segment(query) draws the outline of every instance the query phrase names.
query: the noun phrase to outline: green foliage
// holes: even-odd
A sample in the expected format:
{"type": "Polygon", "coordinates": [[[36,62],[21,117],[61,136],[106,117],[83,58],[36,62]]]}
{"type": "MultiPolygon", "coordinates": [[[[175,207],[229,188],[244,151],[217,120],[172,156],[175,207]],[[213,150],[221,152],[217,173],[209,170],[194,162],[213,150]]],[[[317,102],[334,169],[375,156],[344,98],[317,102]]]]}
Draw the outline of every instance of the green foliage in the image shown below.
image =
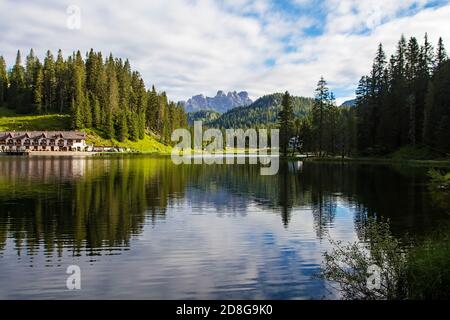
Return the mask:
{"type": "Polygon", "coordinates": [[[377,222],[374,220],[369,220],[365,230],[365,237],[362,243],[343,244],[342,242],[337,242],[331,241],[334,246],[331,252],[324,253],[324,264],[320,276],[338,284],[344,299],[365,300],[405,299],[407,295],[405,283],[407,275],[407,262],[404,250],[403,250],[399,241],[391,234],[388,222],[377,222]],[[380,288],[371,289],[367,284],[370,275],[370,267],[374,265],[380,267],[380,288]]]}
{"type": "Polygon", "coordinates": [[[450,190],[450,172],[446,173],[444,173],[440,171],[435,169],[431,169],[428,173],[429,177],[431,178],[431,182],[433,186],[439,189],[446,190],[450,190]]]}
{"type": "Polygon", "coordinates": [[[424,146],[416,146],[416,147],[409,145],[408,145],[401,148],[390,155],[391,158],[397,160],[422,160],[433,159],[439,157],[439,154],[438,154],[434,152],[429,148],[424,146]]]}
{"type": "Polygon", "coordinates": [[[446,227],[424,240],[423,243],[411,250],[408,257],[408,269],[409,279],[408,284],[409,288],[409,298],[415,300],[448,300],[450,296],[450,228],[446,227]]]}
{"type": "Polygon", "coordinates": [[[50,114],[52,115],[18,115],[11,110],[10,109],[0,108],[0,131],[33,131],[35,130],[40,131],[53,130],[57,131],[62,130],[68,130],[71,126],[71,117],[68,115],[50,114]]]}
{"type": "Polygon", "coordinates": [[[317,85],[314,104],[312,110],[312,128],[314,135],[314,140],[313,142],[315,149],[319,156],[323,156],[327,150],[334,154],[335,152],[335,145],[336,123],[338,112],[335,103],[333,95],[329,90],[326,82],[322,76],[317,85]]]}
{"type": "Polygon", "coordinates": [[[104,137],[101,131],[93,129],[84,129],[83,131],[87,133],[87,143],[92,144],[96,146],[111,146],[123,148],[142,153],[170,154],[171,150],[169,146],[165,145],[158,141],[155,136],[145,135],[144,139],[136,141],[132,141],[128,139],[121,141],[115,138],[110,139],[104,138],[104,137]]]}
{"type": "Polygon", "coordinates": [[[386,155],[408,145],[414,147],[423,145],[443,154],[450,152],[450,110],[448,106],[450,102],[450,64],[441,38],[435,55],[426,35],[423,44],[419,45],[417,39],[413,37],[408,41],[402,36],[397,46],[397,50],[388,63],[382,45],[379,46],[370,75],[362,77],[357,90],[358,134],[358,151],[364,155],[386,155]]]}
{"type": "MultiPolygon", "coordinates": [[[[340,242],[333,242],[334,247],[331,252],[324,253],[324,262],[320,276],[338,284],[344,299],[374,300],[435,299],[448,299],[450,291],[450,238],[449,227],[443,228],[424,239],[420,240],[415,244],[405,246],[391,234],[388,222],[378,222],[370,219],[365,230],[365,237],[363,242],[344,245],[340,242]],[[367,283],[370,275],[368,271],[371,264],[380,267],[381,285],[379,289],[368,288],[367,283]]],[[[410,244],[415,242],[409,239],[410,244]]]]}
{"type": "Polygon", "coordinates": [[[6,64],[4,59],[3,56],[0,56],[0,106],[2,106],[6,101],[6,93],[8,86],[8,74],[6,68],[6,64]]]}
{"type": "Polygon", "coordinates": [[[288,154],[289,143],[292,136],[294,132],[294,115],[290,93],[286,92],[283,97],[281,105],[282,105],[282,109],[279,114],[280,138],[280,148],[282,156],[287,156],[288,154]]]}
{"type": "Polygon", "coordinates": [[[82,112],[81,110],[81,106],[75,102],[75,98],[74,100],[73,98],[71,106],[72,112],[71,117],[72,123],[71,128],[77,130],[75,129],[80,129],[84,127],[83,120],[82,112]]]}

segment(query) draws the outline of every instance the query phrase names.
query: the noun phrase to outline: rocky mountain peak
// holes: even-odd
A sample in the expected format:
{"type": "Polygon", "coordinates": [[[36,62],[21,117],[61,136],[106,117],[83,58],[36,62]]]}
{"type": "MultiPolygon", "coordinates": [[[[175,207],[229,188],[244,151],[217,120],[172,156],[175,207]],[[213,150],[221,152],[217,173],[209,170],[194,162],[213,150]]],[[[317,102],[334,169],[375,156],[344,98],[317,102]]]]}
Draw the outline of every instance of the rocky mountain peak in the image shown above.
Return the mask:
{"type": "Polygon", "coordinates": [[[253,103],[246,91],[237,92],[235,91],[226,93],[220,89],[214,97],[206,97],[202,94],[196,95],[187,100],[186,102],[182,101],[181,102],[187,112],[194,112],[204,110],[213,110],[222,113],[226,112],[231,109],[241,106],[247,106],[253,103]]]}

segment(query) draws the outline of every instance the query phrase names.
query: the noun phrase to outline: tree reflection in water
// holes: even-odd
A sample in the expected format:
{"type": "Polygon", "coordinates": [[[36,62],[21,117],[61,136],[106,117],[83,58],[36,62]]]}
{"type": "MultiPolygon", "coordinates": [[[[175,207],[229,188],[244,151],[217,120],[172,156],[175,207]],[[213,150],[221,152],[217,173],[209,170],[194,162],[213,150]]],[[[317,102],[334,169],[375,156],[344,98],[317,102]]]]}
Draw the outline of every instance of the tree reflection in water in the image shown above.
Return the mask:
{"type": "Polygon", "coordinates": [[[280,164],[279,174],[275,176],[261,176],[259,167],[254,165],[188,165],[175,166],[168,158],[126,157],[118,158],[73,159],[69,158],[0,158],[0,250],[4,249],[8,238],[13,239],[15,249],[19,255],[24,247],[30,256],[43,245],[45,252],[60,254],[64,248],[70,248],[75,256],[86,252],[90,256],[100,254],[105,250],[112,254],[128,248],[132,237],[140,234],[146,223],[156,224],[165,218],[168,206],[189,201],[216,209],[219,215],[245,211],[235,209],[244,207],[251,203],[280,215],[284,227],[288,230],[292,215],[308,210],[313,216],[315,232],[318,238],[324,238],[333,226],[339,204],[351,208],[354,212],[354,226],[361,236],[367,217],[383,217],[391,219],[393,233],[400,236],[404,232],[423,232],[432,227],[436,220],[447,218],[446,212],[434,205],[426,186],[426,168],[402,168],[374,165],[284,162],[280,164]]]}

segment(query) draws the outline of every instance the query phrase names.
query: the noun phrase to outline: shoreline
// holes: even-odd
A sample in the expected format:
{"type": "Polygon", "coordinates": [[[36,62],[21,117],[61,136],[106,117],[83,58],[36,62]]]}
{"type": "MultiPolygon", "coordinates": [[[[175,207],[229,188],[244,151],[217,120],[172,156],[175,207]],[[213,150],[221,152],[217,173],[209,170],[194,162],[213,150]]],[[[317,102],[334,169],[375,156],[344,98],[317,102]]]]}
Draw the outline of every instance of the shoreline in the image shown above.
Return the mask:
{"type": "MultiPolygon", "coordinates": [[[[433,160],[433,159],[426,160],[406,159],[380,158],[357,158],[344,158],[338,157],[334,158],[328,157],[321,158],[312,156],[310,158],[303,155],[294,155],[296,156],[280,157],[281,160],[294,161],[324,162],[335,163],[367,163],[390,164],[426,165],[431,166],[435,166],[450,167],[450,159],[433,160]]],[[[154,151],[144,152],[91,152],[69,151],[32,151],[27,154],[21,155],[9,155],[3,152],[0,152],[0,157],[55,157],[65,156],[68,157],[79,157],[83,158],[88,157],[117,156],[157,156],[164,157],[171,156],[171,153],[154,151]]],[[[246,151],[237,149],[233,153],[224,151],[223,153],[212,153],[211,156],[260,156],[257,150],[246,151]]],[[[183,155],[194,157],[202,155],[202,153],[192,152],[183,155]]]]}
{"type": "Polygon", "coordinates": [[[312,157],[306,158],[292,157],[288,157],[287,160],[298,160],[300,159],[304,161],[319,162],[335,162],[352,163],[350,162],[359,163],[368,163],[391,164],[398,164],[421,165],[428,165],[433,166],[431,165],[450,167],[450,159],[446,160],[446,159],[439,160],[439,159],[435,160],[431,159],[426,160],[408,159],[379,158],[324,158],[312,157]]]}
{"type": "Polygon", "coordinates": [[[71,151],[33,151],[23,154],[8,154],[5,152],[0,152],[0,156],[5,157],[36,157],[34,156],[49,157],[67,156],[76,157],[86,157],[93,156],[98,154],[97,152],[93,152],[71,151]]]}

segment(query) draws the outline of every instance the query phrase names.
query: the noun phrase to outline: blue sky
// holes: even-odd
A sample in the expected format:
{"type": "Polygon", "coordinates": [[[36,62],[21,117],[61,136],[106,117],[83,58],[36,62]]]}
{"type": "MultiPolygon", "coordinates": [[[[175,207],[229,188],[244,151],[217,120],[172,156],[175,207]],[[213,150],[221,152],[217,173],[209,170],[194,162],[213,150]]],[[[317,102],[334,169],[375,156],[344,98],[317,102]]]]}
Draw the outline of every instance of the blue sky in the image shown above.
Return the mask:
{"type": "Polygon", "coordinates": [[[120,57],[130,59],[132,66],[141,72],[147,85],[155,84],[159,90],[166,90],[172,100],[182,100],[199,93],[213,95],[219,90],[248,90],[253,99],[269,93],[288,90],[295,95],[312,96],[319,77],[324,76],[340,102],[353,97],[359,78],[369,70],[378,43],[382,41],[388,54],[393,53],[401,33],[422,39],[426,31],[434,44],[440,35],[450,47],[450,6],[448,0],[377,0],[180,0],[124,1],[52,0],[0,0],[0,52],[11,66],[17,49],[27,53],[32,46],[41,58],[49,48],[55,53],[60,47],[66,55],[77,49],[86,51],[91,48],[120,57]],[[66,11],[70,5],[76,5],[80,12],[80,29],[67,28],[67,20],[74,16],[66,11]]]}

